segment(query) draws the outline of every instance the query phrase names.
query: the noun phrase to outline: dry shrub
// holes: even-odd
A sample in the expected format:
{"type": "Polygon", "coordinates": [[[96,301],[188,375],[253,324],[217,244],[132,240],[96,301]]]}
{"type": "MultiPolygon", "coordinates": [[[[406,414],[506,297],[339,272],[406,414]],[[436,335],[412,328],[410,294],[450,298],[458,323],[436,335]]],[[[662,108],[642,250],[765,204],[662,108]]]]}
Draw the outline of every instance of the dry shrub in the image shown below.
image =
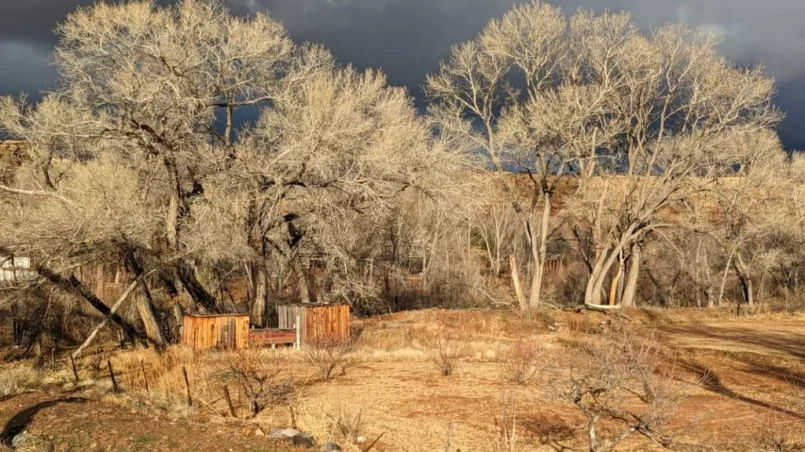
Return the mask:
{"type": "Polygon", "coordinates": [[[569,371],[561,370],[554,371],[550,383],[556,395],[561,399],[572,404],[586,419],[585,427],[590,452],[601,452],[611,450],[624,439],[636,433],[662,445],[669,445],[671,440],[662,429],[669,421],[682,394],[673,385],[673,365],[669,371],[661,367],[663,360],[656,338],[652,335],[638,337],[625,328],[613,328],[609,341],[587,345],[579,361],[572,363],[569,371]],[[597,425],[604,420],[619,427],[607,430],[608,435],[602,435],[597,425]]]}
{"type": "Polygon", "coordinates": [[[442,376],[451,376],[456,370],[458,365],[459,359],[465,355],[466,351],[466,342],[456,338],[442,337],[435,340],[433,344],[433,352],[432,361],[442,376]]]}
{"type": "Polygon", "coordinates": [[[778,452],[801,451],[805,450],[805,435],[799,422],[793,422],[789,419],[783,419],[779,414],[769,416],[760,428],[751,430],[750,436],[743,443],[750,449],[759,451],[778,452]]]}
{"type": "Polygon", "coordinates": [[[599,332],[601,322],[596,320],[585,314],[579,314],[575,315],[569,315],[564,320],[557,328],[558,333],[573,337],[583,334],[591,334],[599,332]]]}
{"type": "Polygon", "coordinates": [[[533,340],[519,338],[508,349],[504,357],[503,366],[503,370],[504,378],[512,382],[523,385],[527,384],[536,374],[538,370],[538,363],[541,358],[541,352],[533,340]]]}
{"type": "Polygon", "coordinates": [[[508,390],[504,384],[501,384],[497,408],[492,410],[491,417],[494,421],[494,425],[495,433],[492,440],[491,449],[495,452],[512,452],[519,450],[518,445],[519,438],[517,428],[517,397],[513,392],[508,390]]]}
{"type": "Polygon", "coordinates": [[[258,351],[250,350],[241,350],[229,356],[228,362],[230,375],[243,387],[252,415],[257,415],[268,405],[280,402],[285,402],[294,391],[293,376],[283,381],[279,381],[280,369],[270,365],[258,351]]]}
{"type": "Polygon", "coordinates": [[[88,359],[90,367],[95,374],[99,374],[106,364],[109,357],[108,353],[102,349],[98,349],[90,355],[88,359]]]}
{"type": "MultiPolygon", "coordinates": [[[[782,452],[805,451],[805,432],[802,428],[802,420],[798,418],[796,413],[801,412],[802,404],[773,400],[772,404],[781,407],[779,411],[769,411],[756,415],[756,421],[739,425],[731,425],[728,431],[728,443],[721,446],[737,450],[741,449],[768,452],[782,452]]],[[[798,387],[795,393],[799,401],[801,396],[798,387]]]]}
{"type": "MultiPolygon", "coordinates": [[[[227,384],[235,407],[247,407],[250,414],[263,411],[274,405],[290,404],[297,386],[292,374],[286,371],[289,366],[286,355],[281,351],[273,352],[252,349],[235,352],[196,352],[183,346],[171,346],[161,353],[151,350],[134,350],[116,354],[111,360],[121,388],[127,397],[118,397],[123,404],[133,403],[138,406],[144,397],[148,399],[147,406],[179,418],[187,416],[200,409],[208,409],[223,417],[228,410],[222,387],[227,384]],[[183,369],[187,372],[193,403],[193,407],[188,407],[183,369]],[[144,369],[150,389],[146,392],[143,375],[144,369]]],[[[108,382],[108,370],[101,373],[104,383],[108,382]]]]}
{"type": "Polygon", "coordinates": [[[360,433],[364,432],[365,426],[362,407],[354,411],[340,409],[332,414],[327,413],[327,430],[330,436],[338,442],[347,442],[354,443],[357,439],[360,433]]]}
{"type": "Polygon", "coordinates": [[[346,368],[352,364],[350,355],[354,349],[355,342],[350,339],[324,338],[308,343],[305,351],[306,357],[316,370],[318,376],[321,381],[329,381],[334,375],[335,370],[339,367],[341,368],[341,374],[346,374],[346,368]]]}
{"type": "Polygon", "coordinates": [[[0,367],[0,397],[15,395],[35,389],[41,384],[41,378],[39,374],[30,363],[26,362],[12,365],[7,365],[0,367]]]}

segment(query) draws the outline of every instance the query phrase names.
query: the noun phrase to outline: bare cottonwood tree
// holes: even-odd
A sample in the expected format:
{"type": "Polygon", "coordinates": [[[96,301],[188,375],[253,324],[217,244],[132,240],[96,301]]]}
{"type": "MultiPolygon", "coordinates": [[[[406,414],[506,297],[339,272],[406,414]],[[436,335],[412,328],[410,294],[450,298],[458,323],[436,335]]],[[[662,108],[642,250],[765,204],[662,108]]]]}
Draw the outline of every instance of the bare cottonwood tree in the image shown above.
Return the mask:
{"type": "Polygon", "coordinates": [[[754,270],[759,270],[763,276],[782,258],[771,238],[790,221],[788,205],[785,199],[789,194],[790,186],[785,176],[786,159],[776,134],[769,132],[743,138],[731,145],[731,151],[744,156],[743,164],[736,172],[734,177],[724,178],[718,182],[715,190],[699,206],[709,214],[702,227],[718,244],[724,257],[724,267],[720,271],[721,279],[716,300],[721,303],[730,269],[734,268],[743,290],[744,300],[750,306],[754,304],[755,292],[754,270]]]}
{"type": "Polygon", "coordinates": [[[300,254],[312,257],[327,257],[330,270],[337,270],[341,287],[330,287],[330,295],[342,296],[347,299],[360,267],[371,252],[381,227],[405,192],[415,192],[440,206],[460,189],[459,173],[464,167],[462,156],[431,140],[428,129],[416,114],[409,96],[401,89],[389,87],[383,74],[372,71],[360,73],[351,68],[337,68],[323,49],[307,49],[299,70],[307,74],[298,81],[291,80],[238,148],[244,157],[238,169],[252,182],[250,198],[260,200],[263,213],[255,224],[267,250],[284,256],[290,261],[300,254]],[[316,69],[307,69],[308,64],[314,64],[316,69]]]}
{"type": "MultiPolygon", "coordinates": [[[[131,271],[159,264],[161,280],[170,293],[177,294],[178,280],[203,310],[217,310],[215,297],[198,281],[193,265],[199,258],[201,250],[187,247],[186,227],[196,200],[203,195],[206,181],[221,171],[234,156],[229,145],[234,109],[268,101],[274,82],[292,47],[281,26],[262,14],[246,20],[232,17],[215,1],[185,1],[174,7],[157,7],[150,1],[115,5],[101,4],[72,13],[57,29],[60,39],[53,58],[60,77],[57,87],[36,108],[5,98],[0,120],[5,131],[30,143],[37,177],[27,183],[61,203],[66,225],[81,228],[93,217],[70,207],[83,202],[81,189],[69,186],[72,174],[98,165],[92,173],[101,176],[93,181],[105,195],[94,199],[96,203],[106,198],[109,229],[84,228],[113,235],[97,235],[117,248],[131,271]],[[115,226],[133,222],[137,235],[115,226]],[[225,118],[223,126],[216,129],[216,114],[220,110],[225,118]],[[110,186],[101,179],[108,175],[110,186]]],[[[53,258],[53,248],[42,254],[53,258]]]]}
{"type": "Polygon", "coordinates": [[[215,0],[186,0],[169,7],[146,1],[96,5],[73,12],[57,29],[60,39],[53,58],[60,78],[55,88],[33,107],[23,99],[0,98],[0,132],[29,143],[29,160],[17,173],[12,186],[2,185],[3,209],[0,244],[11,250],[25,248],[37,257],[43,279],[81,293],[105,314],[106,304],[74,274],[78,266],[108,263],[127,268],[134,277],[156,270],[155,276],[142,283],[137,296],[147,329],[159,343],[153,312],[153,293],[165,293],[176,300],[185,291],[201,312],[231,309],[215,291],[200,275],[248,268],[263,291],[252,290],[254,322],[265,324],[268,273],[288,275],[288,265],[302,282],[307,279],[301,262],[322,257],[340,278],[340,286],[326,290],[346,297],[358,256],[374,243],[370,238],[403,191],[417,191],[440,203],[460,188],[451,175],[464,169],[464,157],[432,138],[404,89],[389,87],[382,73],[338,67],[329,53],[319,46],[293,46],[281,25],[262,13],[244,18],[233,17],[215,0]],[[254,125],[238,127],[238,118],[245,110],[259,115],[254,125]]]}
{"type": "MultiPolygon", "coordinates": [[[[528,296],[522,294],[519,287],[515,287],[521,309],[528,310],[539,304],[548,242],[551,232],[551,197],[556,187],[557,178],[550,178],[554,166],[563,164],[553,152],[556,148],[539,147],[540,138],[527,133],[507,132],[503,124],[508,113],[516,116],[537,102],[543,91],[552,87],[557,79],[561,79],[561,64],[566,53],[566,21],[560,9],[537,1],[516,7],[499,20],[492,20],[476,39],[453,47],[449,59],[442,63],[439,73],[428,77],[426,91],[432,101],[430,115],[439,133],[454,137],[462,137],[486,158],[486,165],[498,174],[498,182],[525,229],[533,263],[528,296]],[[506,175],[511,170],[528,173],[531,182],[526,204],[521,201],[513,180],[506,175]],[[526,86],[525,93],[519,93],[509,82],[514,73],[523,77],[526,86]],[[516,136],[520,139],[512,146],[508,135],[516,136]]],[[[511,120],[519,125],[528,120],[511,120]]]]}
{"type": "Polygon", "coordinates": [[[645,36],[626,14],[579,12],[566,21],[557,9],[535,1],[515,8],[502,19],[491,22],[476,40],[455,47],[439,73],[428,78],[428,92],[435,101],[431,114],[443,134],[462,135],[472,141],[499,174],[508,193],[512,193],[502,173],[515,169],[527,173],[534,186],[530,211],[526,211],[515,198],[511,200],[526,226],[535,262],[529,301],[521,300],[524,309],[538,301],[546,245],[551,232],[551,196],[565,175],[577,176],[580,203],[574,209],[587,211],[584,230],[593,246],[588,256],[590,274],[585,291],[585,303],[598,305],[612,269],[618,263],[622,290],[611,290],[624,305],[632,305],[639,272],[641,242],[650,231],[667,226],[660,213],[713,184],[717,178],[732,174],[745,157],[728,152],[729,144],[772,128],[780,118],[771,101],[775,84],[758,69],[741,69],[716,54],[714,37],[676,25],[664,26],[645,36]],[[525,93],[518,92],[508,82],[517,75],[524,76],[525,93]],[[601,177],[613,180],[611,184],[598,181],[601,177]]]}
{"type": "MultiPolygon", "coordinates": [[[[774,90],[773,82],[758,69],[740,69],[716,54],[712,37],[691,31],[680,25],[662,27],[648,37],[623,30],[622,25],[611,26],[607,16],[596,17],[589,15],[579,20],[597,33],[617,32],[626,35],[611,46],[595,47],[602,40],[584,39],[590,46],[591,83],[599,84],[601,80],[613,84],[612,94],[607,101],[609,122],[617,129],[617,141],[606,147],[607,157],[599,158],[598,173],[603,176],[620,176],[611,196],[600,200],[615,220],[601,235],[594,236],[596,257],[585,292],[585,302],[598,305],[605,278],[622,253],[637,254],[647,233],[670,225],[664,214],[673,206],[686,202],[694,193],[716,189],[719,178],[734,175],[749,159],[748,155],[735,152],[735,144],[767,132],[780,118],[771,101],[774,90]]],[[[625,284],[622,303],[627,306],[633,303],[640,259],[633,259],[625,284]]],[[[602,212],[601,205],[592,208],[597,212],[602,212]]]]}

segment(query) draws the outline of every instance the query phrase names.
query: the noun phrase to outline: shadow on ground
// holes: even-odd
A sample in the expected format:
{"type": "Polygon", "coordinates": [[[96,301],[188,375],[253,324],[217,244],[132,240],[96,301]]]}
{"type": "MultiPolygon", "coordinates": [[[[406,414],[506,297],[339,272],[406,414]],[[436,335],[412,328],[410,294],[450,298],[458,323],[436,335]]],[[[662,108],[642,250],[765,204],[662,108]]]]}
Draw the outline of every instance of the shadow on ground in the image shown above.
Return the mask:
{"type": "Polygon", "coordinates": [[[772,411],[790,416],[801,420],[805,420],[805,414],[799,413],[767,402],[742,395],[730,389],[723,383],[718,375],[710,368],[704,365],[688,361],[681,362],[682,368],[695,374],[699,377],[701,385],[706,389],[714,393],[752,405],[772,411]]]}
{"type": "Polygon", "coordinates": [[[62,403],[85,403],[87,399],[79,397],[67,397],[38,403],[15,414],[6,424],[0,436],[0,443],[6,445],[10,445],[13,438],[17,435],[25,430],[30,424],[37,413],[44,409],[52,407],[62,403]]]}

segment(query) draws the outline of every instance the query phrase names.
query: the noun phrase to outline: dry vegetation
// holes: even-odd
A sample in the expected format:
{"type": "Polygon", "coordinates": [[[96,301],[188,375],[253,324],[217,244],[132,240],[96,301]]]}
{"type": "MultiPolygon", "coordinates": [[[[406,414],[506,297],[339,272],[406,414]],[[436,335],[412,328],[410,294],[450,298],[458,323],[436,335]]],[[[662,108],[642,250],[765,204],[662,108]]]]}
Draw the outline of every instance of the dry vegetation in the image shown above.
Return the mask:
{"type": "MultiPolygon", "coordinates": [[[[202,433],[210,425],[232,435],[237,447],[267,443],[253,434],[256,428],[294,426],[356,450],[650,450],[795,450],[803,448],[803,386],[801,317],[805,159],[784,152],[775,131],[782,115],[772,102],[776,84],[760,68],[743,68],[718,55],[715,36],[676,23],[641,32],[626,13],[579,11],[571,15],[538,0],[519,4],[466,43],[457,44],[425,85],[429,110],[421,115],[407,91],[389,84],[383,72],[341,64],[322,46],[292,42],[281,24],[264,14],[236,18],[217,0],[185,0],[168,6],[140,0],[81,8],[61,22],[53,58],[59,81],[37,103],[5,96],[0,102],[0,178],[0,400],[20,401],[20,406],[3,405],[3,445],[32,424],[31,448],[49,447],[37,410],[60,413],[53,430],[86,446],[69,427],[69,418],[118,423],[117,431],[139,431],[142,417],[181,423],[185,436],[156,440],[155,450],[180,448],[183,441],[215,451],[229,444],[202,433]],[[320,341],[296,350],[195,353],[176,345],[184,313],[248,313],[253,327],[276,326],[275,304],[348,302],[358,324],[350,341],[320,341]],[[80,403],[113,413],[103,420],[74,408],[80,403]],[[579,309],[624,308],[606,315],[579,309]],[[78,358],[77,380],[67,356],[78,358]]],[[[132,438],[110,448],[146,449],[132,438]]]]}
{"type": "MultiPolygon", "coordinates": [[[[56,369],[35,369],[26,364],[4,364],[0,384],[11,397],[0,415],[10,417],[16,410],[13,403],[27,387],[55,400],[62,390],[95,403],[135,410],[144,420],[154,416],[174,421],[238,427],[242,438],[264,442],[268,439],[254,437],[253,430],[292,426],[313,434],[319,441],[334,440],[349,450],[361,450],[356,438],[364,437],[368,443],[383,435],[374,447],[378,451],[443,450],[449,440],[451,450],[537,451],[563,447],[594,450],[748,450],[796,450],[803,445],[803,401],[798,379],[804,370],[797,354],[803,342],[802,335],[784,335],[786,326],[802,322],[801,316],[769,314],[739,319],[727,313],[699,317],[673,310],[658,317],[654,312],[632,311],[606,329],[597,329],[605,315],[565,313],[551,315],[567,327],[552,333],[540,321],[503,312],[425,310],[362,321],[363,332],[351,352],[352,366],[323,382],[319,367],[303,352],[287,349],[196,353],[173,346],[163,353],[145,350],[116,352],[110,356],[122,393],[112,394],[107,369],[93,370],[90,357],[79,360],[80,382],[76,385],[63,358],[56,369]],[[447,378],[433,364],[434,344],[457,333],[460,323],[462,354],[451,359],[457,371],[447,378]],[[529,366],[528,380],[512,381],[512,363],[529,366]],[[724,352],[718,341],[735,345],[747,340],[758,344],[724,352]],[[193,405],[187,406],[182,368],[187,369],[193,405]],[[232,418],[222,389],[228,386],[238,419],[232,418]],[[143,368],[149,383],[146,391],[143,368]]],[[[33,420],[30,430],[35,435],[44,435],[43,424],[33,420]]],[[[143,427],[130,426],[132,436],[143,427]]],[[[115,425],[114,419],[97,419],[115,425]]]]}

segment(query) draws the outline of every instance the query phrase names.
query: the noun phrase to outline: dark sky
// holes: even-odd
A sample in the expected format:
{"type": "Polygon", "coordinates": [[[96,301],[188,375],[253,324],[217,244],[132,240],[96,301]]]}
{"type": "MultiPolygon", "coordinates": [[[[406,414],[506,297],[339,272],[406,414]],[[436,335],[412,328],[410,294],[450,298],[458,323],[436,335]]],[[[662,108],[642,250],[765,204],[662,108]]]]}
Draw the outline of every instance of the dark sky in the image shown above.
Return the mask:
{"type": "MultiPolygon", "coordinates": [[[[388,75],[392,83],[408,86],[416,96],[426,73],[435,71],[452,44],[472,38],[490,18],[501,15],[519,0],[226,0],[227,5],[237,13],[265,10],[284,23],[295,41],[321,41],[343,62],[350,62],[360,67],[381,67],[388,75]]],[[[800,25],[805,14],[805,0],[554,0],[568,14],[580,7],[631,11],[640,27],[648,28],[670,21],[684,20],[693,26],[715,29],[723,37],[722,52],[742,64],[763,64],[779,82],[778,104],[788,114],[780,132],[788,148],[805,149],[805,26],[800,25]]],[[[90,4],[93,0],[0,0],[0,94],[24,92],[35,94],[53,80],[54,74],[46,63],[54,41],[51,30],[56,23],[79,4],[90,4]]]]}

